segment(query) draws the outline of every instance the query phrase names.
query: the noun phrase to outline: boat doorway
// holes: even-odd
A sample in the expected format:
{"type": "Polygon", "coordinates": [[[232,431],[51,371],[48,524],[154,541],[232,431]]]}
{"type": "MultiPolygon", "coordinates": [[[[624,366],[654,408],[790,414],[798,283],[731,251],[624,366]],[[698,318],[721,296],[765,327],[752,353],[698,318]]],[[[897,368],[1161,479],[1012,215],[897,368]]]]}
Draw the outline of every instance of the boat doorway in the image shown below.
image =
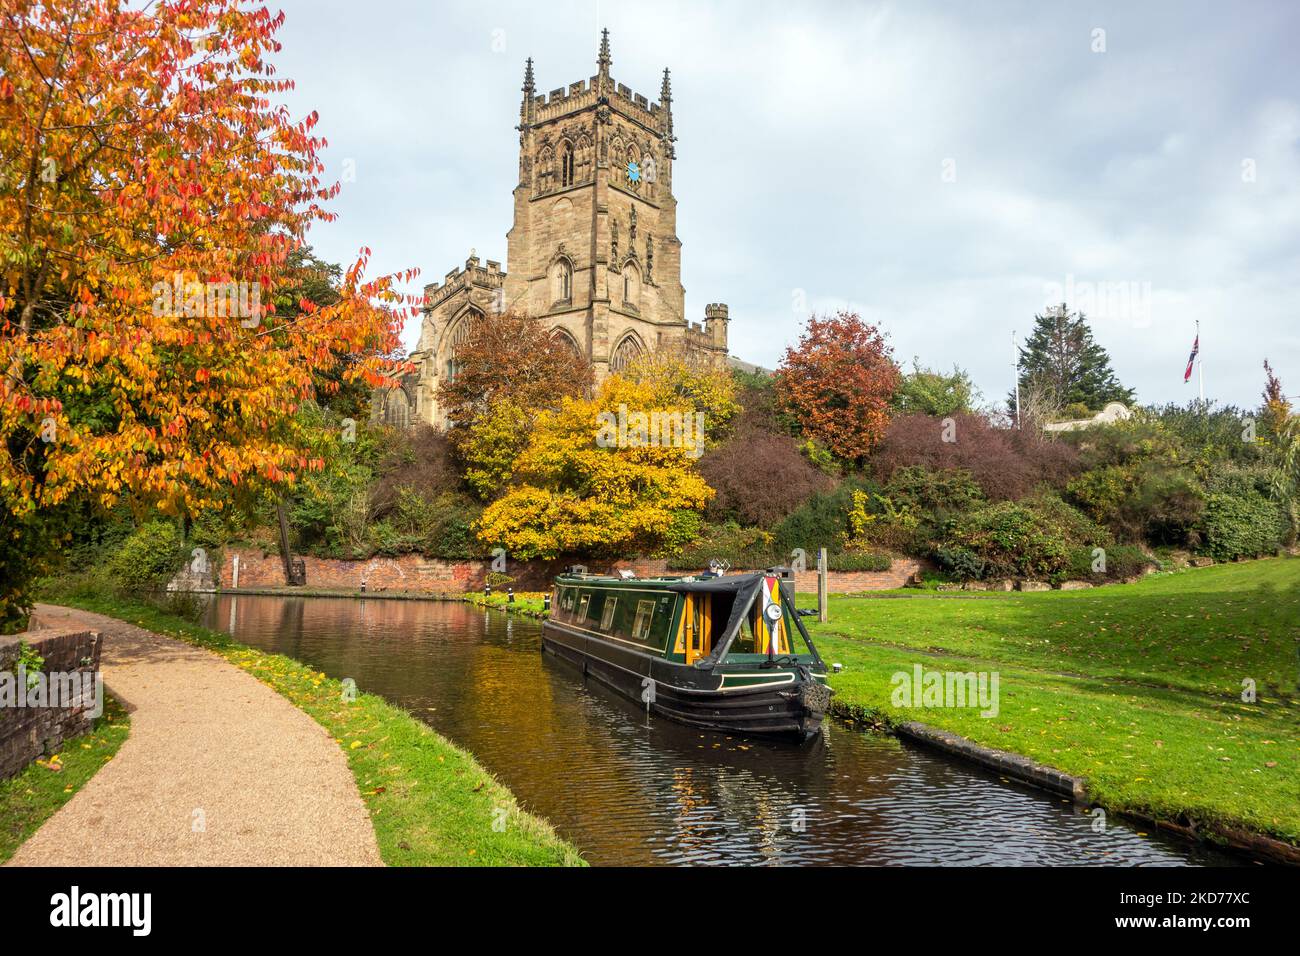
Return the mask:
{"type": "Polygon", "coordinates": [[[691,593],[686,595],[678,638],[679,647],[684,651],[685,661],[688,665],[709,655],[712,647],[712,628],[713,616],[712,599],[714,595],[706,593],[691,593]]]}

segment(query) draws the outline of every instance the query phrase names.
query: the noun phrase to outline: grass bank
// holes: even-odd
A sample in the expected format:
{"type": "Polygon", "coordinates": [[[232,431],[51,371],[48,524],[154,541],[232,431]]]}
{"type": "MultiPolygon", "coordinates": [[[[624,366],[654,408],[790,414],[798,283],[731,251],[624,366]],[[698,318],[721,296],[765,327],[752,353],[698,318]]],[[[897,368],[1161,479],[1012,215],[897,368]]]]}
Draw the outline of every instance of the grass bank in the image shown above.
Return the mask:
{"type": "Polygon", "coordinates": [[[537,618],[544,618],[549,614],[545,609],[545,592],[519,592],[514,595],[515,600],[511,602],[507,594],[495,592],[488,597],[480,592],[464,592],[461,599],[468,603],[481,607],[507,611],[537,618]]]}
{"type": "Polygon", "coordinates": [[[13,777],[0,783],[0,863],[5,862],[48,819],[74,796],[117,752],[129,734],[129,718],[123,706],[109,694],[105,694],[103,712],[88,733],[64,742],[58,753],[38,760],[13,777]]]}
{"type": "Polygon", "coordinates": [[[926,595],[913,598],[831,597],[829,623],[806,620],[823,656],[846,667],[834,680],[838,703],[858,716],[887,723],[918,721],[1086,778],[1091,798],[1105,807],[1182,825],[1210,838],[1244,830],[1300,845],[1300,558],[1278,558],[1153,575],[1133,584],[1079,591],[982,594],[970,599],[926,595]],[[976,708],[894,706],[892,675],[911,671],[916,663],[927,670],[999,672],[998,716],[983,719],[976,708]],[[1254,686],[1255,700],[1243,700],[1243,690],[1254,686]]]}
{"type": "Polygon", "coordinates": [[[474,757],[407,713],[375,695],[359,693],[349,702],[342,683],[285,656],[260,652],[145,602],[48,587],[42,599],[108,615],[210,650],[272,687],[326,728],[344,752],[369,812],[384,863],[395,866],[506,865],[586,865],[576,849],[556,835],[550,824],[521,808],[511,792],[475,761],[474,757]]]}

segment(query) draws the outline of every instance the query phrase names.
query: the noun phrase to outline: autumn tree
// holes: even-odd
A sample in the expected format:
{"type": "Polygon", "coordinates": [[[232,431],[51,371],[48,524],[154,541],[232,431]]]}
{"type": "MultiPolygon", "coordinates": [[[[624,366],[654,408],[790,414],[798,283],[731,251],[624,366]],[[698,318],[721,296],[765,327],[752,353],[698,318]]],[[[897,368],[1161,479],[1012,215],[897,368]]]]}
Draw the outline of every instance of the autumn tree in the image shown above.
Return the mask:
{"type": "MultiPolygon", "coordinates": [[[[284,17],[231,0],[181,0],[132,8],[118,0],[4,0],[0,5],[0,492],[1,548],[38,556],[47,549],[32,544],[57,510],[81,497],[106,508],[124,496],[171,514],[192,515],[228,504],[231,490],[291,484],[317,464],[306,452],[293,415],[302,401],[353,380],[383,383],[404,316],[390,279],[364,280],[368,250],[339,276],[336,301],[322,306],[303,299],[293,310],[279,310],[284,291],[302,279],[290,262],[312,223],[333,218],[324,205],[339,187],[323,183],[316,113],[295,120],[278,100],[293,84],[277,77],[270,61],[284,17]],[[344,356],[365,354],[335,377],[344,356]]],[[[5,555],[0,566],[26,569],[0,584],[0,626],[14,627],[31,601],[24,585],[38,562],[13,562],[5,555]]]]}
{"type": "Polygon", "coordinates": [[[833,316],[810,318],[797,346],[788,348],[775,376],[779,406],[797,420],[803,433],[846,461],[861,462],[881,438],[889,421],[889,404],[899,385],[900,373],[884,334],[852,312],[842,311],[833,316]]]}
{"type": "MultiPolygon", "coordinates": [[[[1063,408],[1074,404],[1095,412],[1110,402],[1133,403],[1134,391],[1123,386],[1111,366],[1109,354],[1094,339],[1085,315],[1081,312],[1070,313],[1065,303],[1035,316],[1035,325],[1024,346],[1019,347],[1019,385],[1022,395],[1035,394],[1045,403],[1063,408]]],[[[1016,397],[1013,391],[1008,398],[1008,406],[1013,416],[1016,409],[1016,397]]]]}
{"type": "Polygon", "coordinates": [[[504,490],[513,462],[523,450],[533,418],[542,410],[556,408],[563,398],[588,396],[594,378],[591,365],[565,338],[553,333],[540,319],[512,312],[475,319],[455,354],[455,375],[440,384],[438,398],[452,424],[451,437],[471,488],[484,500],[489,500],[504,490]]]}
{"type": "Polygon", "coordinates": [[[540,319],[520,313],[509,312],[474,319],[463,342],[458,346],[454,357],[455,374],[439,385],[438,399],[454,425],[469,425],[498,402],[507,401],[520,408],[537,409],[557,407],[563,397],[579,397],[590,391],[593,377],[590,363],[574,349],[568,340],[552,332],[540,319]]]}
{"type": "Polygon", "coordinates": [[[741,407],[737,400],[737,380],[728,370],[716,367],[708,361],[681,350],[669,347],[642,354],[632,361],[622,374],[632,382],[648,384],[666,400],[701,415],[711,444],[721,440],[741,407]]]}
{"type": "Polygon", "coordinates": [[[542,410],[533,421],[524,450],[512,464],[510,490],[485,508],[478,527],[479,538],[487,547],[502,546],[515,558],[552,558],[565,554],[612,556],[641,552],[674,552],[700,534],[701,510],[713,493],[695,467],[706,440],[698,427],[700,411],[660,383],[610,375],[593,398],[564,398],[557,408],[542,410]]]}
{"type": "Polygon", "coordinates": [[[1266,358],[1263,365],[1266,377],[1265,385],[1262,395],[1264,401],[1260,411],[1264,433],[1271,436],[1279,436],[1283,434],[1291,417],[1291,405],[1284,393],[1282,384],[1266,358]]]}

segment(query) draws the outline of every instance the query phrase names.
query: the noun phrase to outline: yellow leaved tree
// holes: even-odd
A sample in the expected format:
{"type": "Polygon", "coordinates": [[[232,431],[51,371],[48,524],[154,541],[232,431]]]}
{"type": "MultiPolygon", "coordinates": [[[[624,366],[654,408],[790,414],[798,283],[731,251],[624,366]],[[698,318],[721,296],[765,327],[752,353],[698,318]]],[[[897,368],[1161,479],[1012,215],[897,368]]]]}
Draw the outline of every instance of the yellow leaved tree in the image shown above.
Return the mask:
{"type": "Polygon", "coordinates": [[[607,379],[592,399],[567,398],[558,408],[539,412],[524,450],[510,467],[510,489],[485,509],[478,527],[479,538],[488,546],[502,546],[515,559],[552,558],[566,554],[608,556],[675,551],[698,535],[701,525],[701,510],[714,493],[695,468],[710,433],[723,428],[737,409],[730,377],[722,372],[670,364],[644,365],[607,379]]]}

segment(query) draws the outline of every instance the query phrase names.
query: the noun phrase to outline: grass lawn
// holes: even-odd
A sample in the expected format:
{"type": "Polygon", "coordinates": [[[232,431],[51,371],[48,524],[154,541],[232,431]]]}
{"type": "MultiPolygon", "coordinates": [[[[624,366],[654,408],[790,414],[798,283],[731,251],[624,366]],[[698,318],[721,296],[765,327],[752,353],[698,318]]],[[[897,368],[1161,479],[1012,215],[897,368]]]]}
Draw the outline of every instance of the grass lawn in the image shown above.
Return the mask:
{"type": "Polygon", "coordinates": [[[501,591],[485,597],[481,592],[465,592],[462,596],[465,601],[478,606],[510,611],[536,617],[545,617],[544,600],[547,592],[516,592],[514,602],[509,602],[507,594],[501,591]]]}
{"type": "Polygon", "coordinates": [[[0,863],[7,861],[22,843],[38,830],[43,823],[72,798],[99,769],[116,754],[129,733],[129,719],[123,706],[109,694],[104,694],[104,711],[88,733],[64,742],[58,754],[40,758],[15,776],[0,783],[0,863]]]}
{"type": "MultiPolygon", "coordinates": [[[[805,619],[823,657],[846,668],[832,680],[839,704],[862,716],[899,723],[913,720],[961,734],[984,745],[1018,753],[1088,780],[1090,796],[1103,806],[1191,824],[1210,833],[1223,828],[1246,828],[1300,845],[1300,558],[1278,558],[1152,575],[1137,583],[1086,590],[951,596],[875,597],[831,596],[829,623],[805,619]],[[982,719],[977,709],[893,707],[891,675],[920,663],[926,670],[999,672],[999,715],[982,719]],[[1253,680],[1257,700],[1243,703],[1243,680],[1253,680]]],[[[816,600],[801,595],[804,607],[816,600]]]]}
{"type": "Polygon", "coordinates": [[[146,603],[75,593],[50,594],[41,598],[112,616],[209,649],[272,687],[324,726],[342,748],[370,814],[383,860],[389,865],[416,866],[461,865],[586,865],[576,849],[556,835],[550,824],[520,807],[511,792],[494,778],[471,755],[407,713],[372,694],[357,694],[353,702],[345,701],[342,683],[285,656],[261,652],[146,603]]]}

